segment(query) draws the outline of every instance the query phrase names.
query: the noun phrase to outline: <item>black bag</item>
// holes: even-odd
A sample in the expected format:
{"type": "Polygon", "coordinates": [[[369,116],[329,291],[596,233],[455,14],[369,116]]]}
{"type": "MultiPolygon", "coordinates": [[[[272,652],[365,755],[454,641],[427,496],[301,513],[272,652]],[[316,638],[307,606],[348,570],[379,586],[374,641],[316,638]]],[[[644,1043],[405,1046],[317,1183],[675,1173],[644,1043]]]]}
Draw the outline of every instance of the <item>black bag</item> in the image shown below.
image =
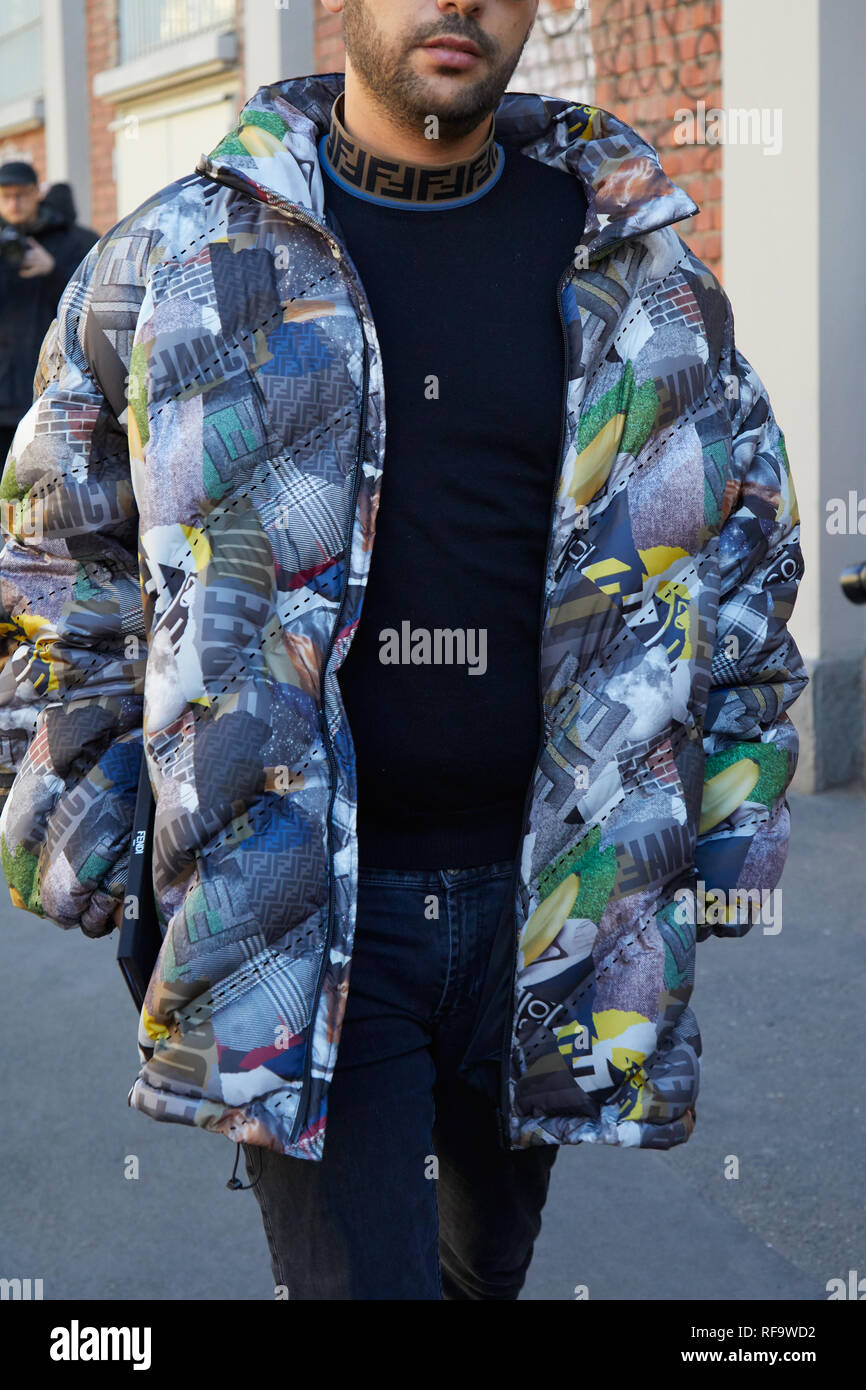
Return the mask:
{"type": "Polygon", "coordinates": [[[132,834],[132,839],[117,959],[133,1000],[140,1013],[162,942],[162,935],[155,903],[152,884],[152,857],[155,805],[145,756],[143,752],[132,834]],[[138,915],[134,915],[134,908],[137,903],[138,915]]]}

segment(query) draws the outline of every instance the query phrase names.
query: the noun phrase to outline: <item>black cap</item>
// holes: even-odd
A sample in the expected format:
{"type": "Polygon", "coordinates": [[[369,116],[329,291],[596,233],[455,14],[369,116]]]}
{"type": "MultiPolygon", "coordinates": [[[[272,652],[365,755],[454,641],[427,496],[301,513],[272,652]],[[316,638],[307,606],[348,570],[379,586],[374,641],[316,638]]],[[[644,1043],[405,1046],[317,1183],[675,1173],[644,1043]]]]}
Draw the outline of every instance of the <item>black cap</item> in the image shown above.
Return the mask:
{"type": "Polygon", "coordinates": [[[0,185],[21,185],[38,184],[38,178],[33,166],[24,161],[9,161],[0,166],[0,185]]]}

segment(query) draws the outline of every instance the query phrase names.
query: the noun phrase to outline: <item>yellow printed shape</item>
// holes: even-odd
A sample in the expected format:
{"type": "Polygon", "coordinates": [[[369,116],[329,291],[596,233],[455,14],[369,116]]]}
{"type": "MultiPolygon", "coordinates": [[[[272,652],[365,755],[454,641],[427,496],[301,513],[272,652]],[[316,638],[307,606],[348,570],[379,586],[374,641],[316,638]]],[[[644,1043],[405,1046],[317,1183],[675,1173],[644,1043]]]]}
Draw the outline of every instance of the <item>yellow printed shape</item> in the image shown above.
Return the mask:
{"type": "Polygon", "coordinates": [[[699,828],[699,835],[726,820],[748,797],[760,778],[760,766],[754,759],[744,758],[729,765],[704,783],[699,828]]]}
{"type": "Polygon", "coordinates": [[[618,452],[626,417],[623,412],[613,416],[581,453],[577,455],[573,463],[571,481],[563,491],[574,500],[576,507],[586,505],[606,482],[618,452]]]}
{"type": "Polygon", "coordinates": [[[49,620],[39,615],[27,612],[23,612],[16,617],[16,622],[23,630],[28,638],[33,638],[37,636],[42,629],[51,627],[49,620]]]}
{"type": "Polygon", "coordinates": [[[141,1019],[145,1031],[149,1037],[155,1041],[166,1039],[170,1037],[170,1029],[164,1025],[156,1022],[145,1006],[142,1006],[141,1019]]]}
{"type": "Polygon", "coordinates": [[[693,654],[690,638],[690,610],[691,596],[686,585],[679,582],[667,580],[659,584],[656,594],[657,600],[668,606],[668,616],[663,627],[670,627],[674,638],[665,645],[669,654],[676,652],[677,660],[689,660],[693,654]]]}
{"type": "Polygon", "coordinates": [[[266,157],[286,153],[284,143],[270,132],[258,125],[250,124],[244,124],[238,133],[238,139],[250,155],[254,157],[266,157]]]}
{"type": "Polygon", "coordinates": [[[205,568],[212,558],[212,549],[206,533],[198,527],[179,523],[181,530],[184,534],[194,559],[196,572],[199,573],[205,568]]]}
{"type": "Polygon", "coordinates": [[[609,557],[586,568],[584,572],[589,579],[603,592],[610,594],[620,593],[620,582],[612,577],[616,575],[630,572],[631,566],[627,563],[615,557],[609,557]],[[600,583],[599,581],[610,578],[610,583],[600,583]]]}
{"type": "Polygon", "coordinates": [[[666,572],[678,561],[682,559],[689,560],[690,556],[683,548],[660,545],[639,549],[638,553],[644,566],[645,577],[654,577],[666,572]]]}
{"type": "Polygon", "coordinates": [[[527,921],[521,934],[520,947],[526,967],[532,964],[555,940],[568,918],[578,894],[580,883],[580,875],[573,873],[562,880],[557,886],[536,908],[527,921]]]}
{"type": "Polygon", "coordinates": [[[627,1011],[615,1009],[609,1009],[593,1014],[593,1022],[596,1038],[600,1041],[610,1040],[620,1036],[630,1027],[649,1023],[649,1018],[635,1011],[627,1011]]]}
{"type": "Polygon", "coordinates": [[[655,1028],[647,1017],[635,1011],[608,1009],[592,1015],[597,1042],[619,1043],[606,1049],[605,1053],[614,1067],[623,1072],[628,1072],[637,1064],[643,1064],[649,1052],[655,1046],[656,1034],[655,1028]]]}

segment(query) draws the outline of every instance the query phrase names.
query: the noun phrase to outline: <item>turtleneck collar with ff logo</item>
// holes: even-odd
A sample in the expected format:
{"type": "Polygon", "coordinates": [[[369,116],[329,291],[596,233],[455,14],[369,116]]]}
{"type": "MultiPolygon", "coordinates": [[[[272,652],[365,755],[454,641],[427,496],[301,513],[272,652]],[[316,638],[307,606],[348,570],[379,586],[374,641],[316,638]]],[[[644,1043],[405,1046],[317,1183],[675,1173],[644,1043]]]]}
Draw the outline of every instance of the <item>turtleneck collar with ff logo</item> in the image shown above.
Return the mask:
{"type": "Polygon", "coordinates": [[[381,205],[392,205],[404,210],[427,210],[462,206],[481,198],[498,180],[504,167],[505,151],[494,139],[494,118],[491,114],[489,132],[481,149],[469,159],[441,164],[417,164],[392,158],[367,147],[348,133],[344,124],[344,92],[340,92],[332,106],[329,132],[319,140],[320,162],[324,172],[337,184],[362,199],[381,205]]]}

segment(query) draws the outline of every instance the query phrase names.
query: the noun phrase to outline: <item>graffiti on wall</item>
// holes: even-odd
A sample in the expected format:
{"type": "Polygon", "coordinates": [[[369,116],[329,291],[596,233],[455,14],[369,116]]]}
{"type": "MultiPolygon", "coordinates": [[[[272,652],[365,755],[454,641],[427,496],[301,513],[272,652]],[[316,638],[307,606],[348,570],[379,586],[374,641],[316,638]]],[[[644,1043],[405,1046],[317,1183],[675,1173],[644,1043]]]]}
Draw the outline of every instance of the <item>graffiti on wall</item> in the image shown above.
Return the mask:
{"type": "Polygon", "coordinates": [[[708,95],[717,82],[721,47],[719,23],[683,24],[683,13],[704,6],[704,0],[677,0],[677,4],[661,9],[650,0],[607,0],[594,12],[597,77],[610,83],[615,101],[625,103],[653,95],[681,94],[684,101],[693,102],[708,95]],[[635,63],[635,50],[642,44],[649,44],[645,62],[635,63]],[[606,32],[612,40],[608,46],[603,39],[606,32]]]}
{"type": "MultiPolygon", "coordinates": [[[[701,18],[706,11],[704,0],[680,0],[661,9],[657,0],[603,0],[594,10],[594,38],[597,84],[605,84],[605,104],[616,113],[621,112],[659,150],[674,147],[674,107],[693,108],[698,101],[712,98],[719,92],[721,49],[720,23],[698,22],[697,5],[701,5],[701,18]],[[641,104],[655,97],[668,99],[665,114],[650,114],[641,104]],[[688,17],[689,11],[696,13],[694,23],[688,17]]],[[[705,145],[694,150],[694,171],[709,172],[718,167],[718,146],[705,145]]]]}

